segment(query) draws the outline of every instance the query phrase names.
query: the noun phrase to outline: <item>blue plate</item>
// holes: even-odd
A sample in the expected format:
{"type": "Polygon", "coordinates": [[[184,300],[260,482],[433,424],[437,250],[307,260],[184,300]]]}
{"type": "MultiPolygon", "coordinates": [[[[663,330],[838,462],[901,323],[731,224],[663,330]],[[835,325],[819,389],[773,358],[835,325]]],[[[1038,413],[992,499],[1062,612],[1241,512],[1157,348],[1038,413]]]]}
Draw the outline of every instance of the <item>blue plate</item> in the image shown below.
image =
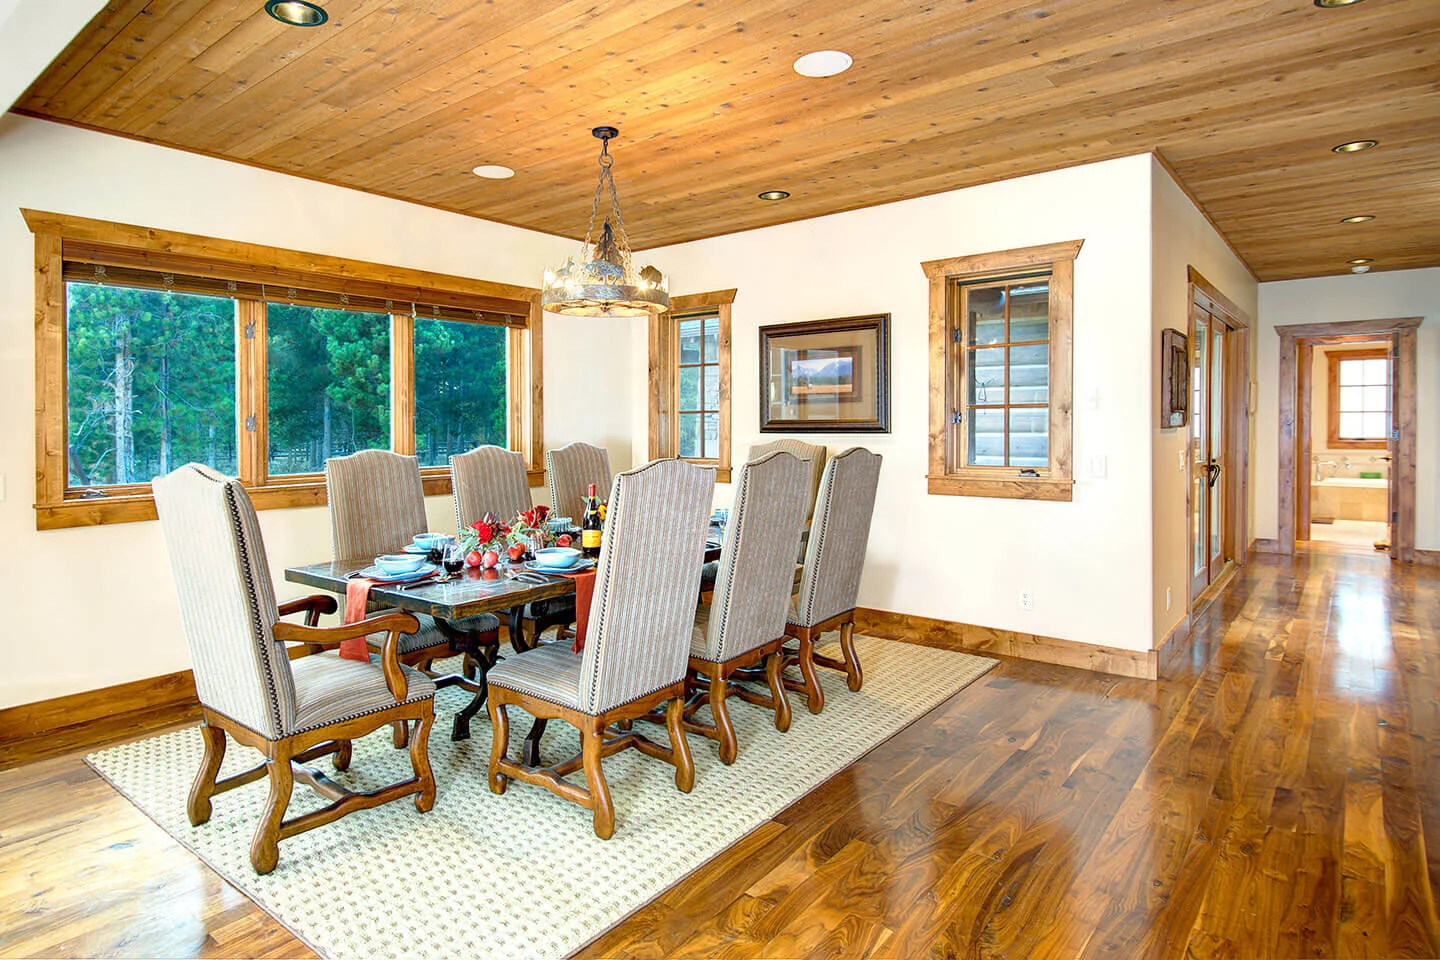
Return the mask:
{"type": "Polygon", "coordinates": [[[581,572],[592,567],[594,562],[583,558],[570,565],[561,567],[543,565],[536,561],[529,561],[524,565],[527,569],[537,572],[550,575],[581,572]]]}
{"type": "Polygon", "coordinates": [[[413,543],[401,547],[401,552],[409,554],[423,555],[428,554],[429,548],[422,547],[413,543]]]}
{"type": "Polygon", "coordinates": [[[408,582],[430,576],[436,573],[438,569],[435,565],[423,564],[418,570],[404,574],[387,574],[376,565],[372,565],[358,572],[354,576],[386,583],[399,583],[408,582]]]}

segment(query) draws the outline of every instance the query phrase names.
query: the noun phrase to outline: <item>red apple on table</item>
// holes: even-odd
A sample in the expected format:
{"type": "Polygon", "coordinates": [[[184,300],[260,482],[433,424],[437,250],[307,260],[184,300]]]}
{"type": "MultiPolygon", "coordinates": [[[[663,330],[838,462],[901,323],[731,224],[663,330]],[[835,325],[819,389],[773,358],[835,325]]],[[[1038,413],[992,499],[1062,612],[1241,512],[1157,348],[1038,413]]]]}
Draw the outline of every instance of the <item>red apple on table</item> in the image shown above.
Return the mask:
{"type": "Polygon", "coordinates": [[[507,554],[512,562],[519,562],[526,552],[525,546],[520,543],[514,543],[507,550],[507,554]]]}
{"type": "Polygon", "coordinates": [[[573,542],[573,538],[568,534],[561,534],[556,540],[557,546],[564,548],[570,547],[573,542]]]}
{"type": "Polygon", "coordinates": [[[482,555],[477,551],[472,551],[466,555],[465,560],[466,565],[472,567],[479,567],[482,563],[482,555]]]}
{"type": "Polygon", "coordinates": [[[492,569],[497,565],[499,558],[498,554],[493,550],[488,550],[481,556],[481,564],[484,569],[492,569]]]}

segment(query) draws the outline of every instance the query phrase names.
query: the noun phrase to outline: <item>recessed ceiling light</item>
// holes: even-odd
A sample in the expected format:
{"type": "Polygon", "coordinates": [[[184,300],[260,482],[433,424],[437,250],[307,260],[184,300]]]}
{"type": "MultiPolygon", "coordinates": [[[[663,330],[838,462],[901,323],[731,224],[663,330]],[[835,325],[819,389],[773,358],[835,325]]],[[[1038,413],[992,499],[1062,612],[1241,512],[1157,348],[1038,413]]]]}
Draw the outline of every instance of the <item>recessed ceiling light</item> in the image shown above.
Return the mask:
{"type": "Polygon", "coordinates": [[[475,175],[482,178],[498,180],[512,178],[516,172],[512,169],[503,165],[487,164],[474,167],[472,171],[475,175]]]}
{"type": "Polygon", "coordinates": [[[1361,0],[1314,0],[1314,5],[1323,8],[1330,8],[1341,7],[1361,2],[1361,0]]]}
{"type": "Polygon", "coordinates": [[[1371,221],[1375,219],[1375,215],[1356,215],[1343,218],[1340,222],[1347,224],[1362,223],[1371,221]]]}
{"type": "Polygon", "coordinates": [[[851,56],[839,50],[823,50],[806,54],[798,58],[793,65],[794,70],[803,76],[814,78],[829,77],[843,72],[851,67],[853,60],[851,56]]]}
{"type": "Polygon", "coordinates": [[[778,201],[790,197],[790,193],[782,190],[768,190],[758,194],[758,198],[767,201],[778,201]]]}
{"type": "Polygon", "coordinates": [[[1371,139],[1360,140],[1352,141],[1340,144],[1332,148],[1332,151],[1338,153],[1352,153],[1359,152],[1371,149],[1378,145],[1378,141],[1371,139]]]}
{"type": "Polygon", "coordinates": [[[1355,258],[1346,262],[1352,266],[1367,265],[1374,262],[1372,258],[1355,258]]]}
{"type": "Polygon", "coordinates": [[[1350,267],[1352,273],[1359,274],[1367,273],[1372,268],[1367,264],[1358,264],[1350,267]]]}
{"type": "Polygon", "coordinates": [[[266,0],[265,11],[274,19],[288,25],[306,27],[320,26],[328,21],[328,14],[319,6],[306,0],[266,0]]]}

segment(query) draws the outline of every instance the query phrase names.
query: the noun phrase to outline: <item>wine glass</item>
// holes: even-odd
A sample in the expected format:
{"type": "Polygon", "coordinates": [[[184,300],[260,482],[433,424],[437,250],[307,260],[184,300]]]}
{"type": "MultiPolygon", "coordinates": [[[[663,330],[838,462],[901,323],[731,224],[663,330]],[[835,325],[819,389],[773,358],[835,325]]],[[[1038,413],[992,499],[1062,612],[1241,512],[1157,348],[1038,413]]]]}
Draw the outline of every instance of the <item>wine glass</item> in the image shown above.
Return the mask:
{"type": "Polygon", "coordinates": [[[458,541],[452,540],[445,546],[442,561],[446,575],[451,577],[459,575],[464,567],[464,553],[458,541]]]}

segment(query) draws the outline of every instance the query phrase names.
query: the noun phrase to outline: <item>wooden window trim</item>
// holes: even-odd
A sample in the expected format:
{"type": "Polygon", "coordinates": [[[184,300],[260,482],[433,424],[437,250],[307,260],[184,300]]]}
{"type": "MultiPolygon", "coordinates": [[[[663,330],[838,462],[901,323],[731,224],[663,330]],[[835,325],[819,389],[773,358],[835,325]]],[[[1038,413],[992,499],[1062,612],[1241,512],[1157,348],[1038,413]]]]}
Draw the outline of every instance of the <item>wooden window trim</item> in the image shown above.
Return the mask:
{"type": "Polygon", "coordinates": [[[678,367],[676,323],[681,318],[698,315],[718,317],[718,335],[719,421],[717,457],[712,459],[685,458],[691,462],[715,467],[717,483],[730,483],[732,474],[731,395],[732,391],[731,356],[732,306],[737,290],[730,289],[691,295],[672,297],[669,312],[652,316],[649,321],[649,423],[648,452],[650,460],[678,456],[678,367]]]}
{"type": "MultiPolygon", "coordinates": [[[[1391,351],[1386,348],[1327,351],[1327,402],[1328,406],[1327,445],[1328,449],[1353,450],[1388,450],[1388,439],[1369,440],[1344,439],[1339,436],[1340,404],[1339,373],[1340,363],[1345,360],[1382,359],[1391,360],[1391,351]]],[[[1387,376],[1387,392],[1392,388],[1393,368],[1387,376]]]]}
{"type": "Polygon", "coordinates": [[[1072,443],[1073,365],[1073,267],[1084,240],[1077,240],[921,263],[929,284],[930,375],[928,493],[938,495],[1069,501],[1073,498],[1072,443]],[[965,385],[956,378],[950,331],[953,307],[951,291],[955,284],[1019,273],[1048,266],[1051,276],[1049,441],[1051,466],[1034,477],[1020,477],[1016,468],[959,466],[960,456],[951,419],[965,385]]]}
{"type": "MultiPolygon", "coordinates": [[[[68,489],[66,301],[64,267],[69,251],[82,250],[79,260],[130,270],[174,271],[187,277],[284,284],[346,296],[378,297],[440,305],[442,318],[463,322],[455,310],[503,317],[508,328],[508,426],[511,448],[526,453],[529,484],[543,485],[542,314],[536,289],[220,239],[24,209],[22,213],[35,237],[35,303],[36,525],[39,530],[153,520],[157,513],[148,483],[93,488],[100,494],[80,495],[68,489]]],[[[264,300],[230,293],[236,300],[237,470],[258,510],[326,505],[324,473],[268,477],[267,432],[266,304],[264,300]],[[246,429],[252,414],[255,429],[246,429]]],[[[413,318],[409,313],[390,313],[392,361],[392,450],[414,453],[413,318]]],[[[426,495],[445,495],[452,491],[448,468],[432,467],[421,470],[426,495]]]]}

